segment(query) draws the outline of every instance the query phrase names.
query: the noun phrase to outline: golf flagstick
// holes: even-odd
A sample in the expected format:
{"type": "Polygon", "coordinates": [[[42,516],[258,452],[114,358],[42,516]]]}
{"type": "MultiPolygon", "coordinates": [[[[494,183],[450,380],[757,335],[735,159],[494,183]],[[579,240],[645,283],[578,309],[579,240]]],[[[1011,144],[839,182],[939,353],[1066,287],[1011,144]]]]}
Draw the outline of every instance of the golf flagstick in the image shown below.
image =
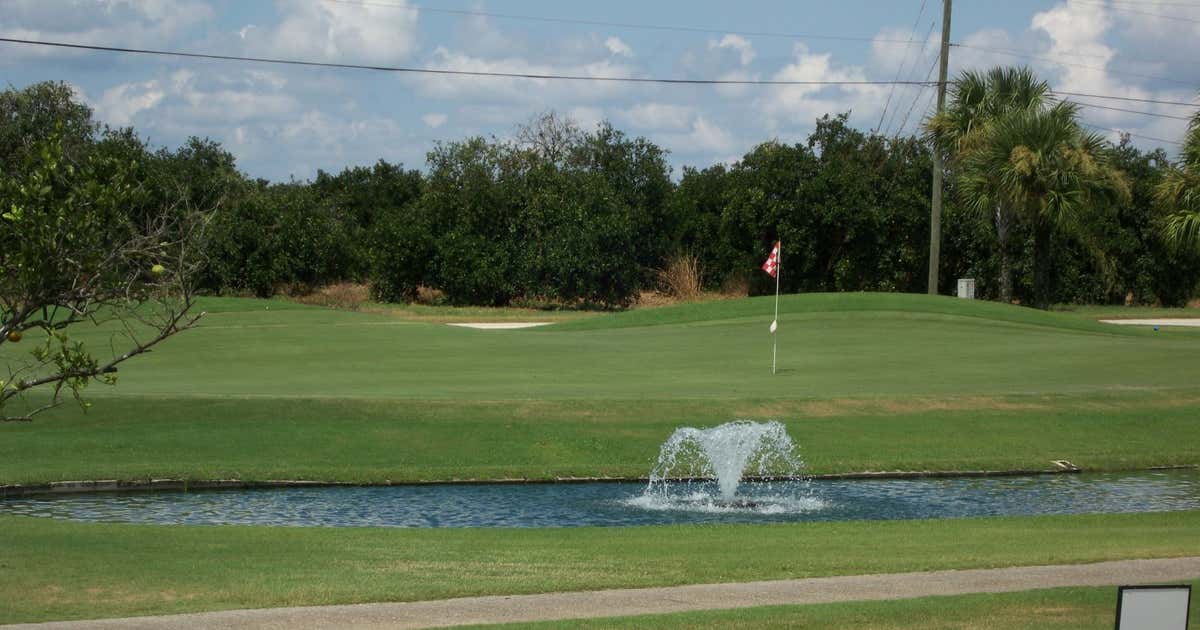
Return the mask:
{"type": "Polygon", "coordinates": [[[777,329],[779,302],[780,280],[781,242],[778,242],[776,253],[776,272],[775,276],[776,282],[776,291],[775,314],[771,328],[773,340],[772,374],[776,375],[777,339],[777,329]]]}
{"type": "Polygon", "coordinates": [[[774,246],[767,260],[762,267],[762,269],[776,279],[776,286],[775,317],[770,327],[770,331],[773,337],[772,366],[772,375],[776,374],[777,344],[777,332],[779,300],[780,284],[779,272],[781,255],[781,241],[777,241],[774,246]]]}

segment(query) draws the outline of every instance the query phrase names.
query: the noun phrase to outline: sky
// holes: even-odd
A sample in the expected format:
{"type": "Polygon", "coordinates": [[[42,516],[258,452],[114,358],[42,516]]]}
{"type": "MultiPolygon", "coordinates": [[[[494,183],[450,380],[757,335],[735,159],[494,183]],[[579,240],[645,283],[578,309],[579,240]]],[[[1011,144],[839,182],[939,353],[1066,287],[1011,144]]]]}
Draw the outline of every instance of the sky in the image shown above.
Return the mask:
{"type": "MultiPolygon", "coordinates": [[[[369,65],[593,76],[710,79],[853,81],[935,80],[942,0],[606,0],[602,2],[531,0],[131,0],[0,0],[0,37],[111,46],[369,65]],[[676,30],[638,28],[634,25],[670,26],[676,30]]],[[[890,134],[913,134],[933,107],[935,89],[916,86],[707,86],[468,77],[314,68],[71,50],[0,42],[0,82],[17,89],[44,80],[66,81],[107,125],[132,126],[154,146],[178,146],[191,136],[212,138],[234,154],[245,174],[280,182],[383,160],[421,169],[434,144],[478,135],[507,138],[538,113],[554,109],[589,129],[604,119],[630,135],[645,136],[668,150],[676,178],[684,167],[732,163],[762,141],[803,142],[821,115],[849,112],[854,127],[890,134]]],[[[1200,0],[954,0],[950,73],[999,65],[1027,64],[1059,91],[1200,104],[1200,0]]],[[[1076,97],[1077,101],[1160,116],[1087,106],[1081,120],[1112,139],[1127,131],[1141,148],[1162,147],[1174,156],[1194,107],[1076,97]]]]}

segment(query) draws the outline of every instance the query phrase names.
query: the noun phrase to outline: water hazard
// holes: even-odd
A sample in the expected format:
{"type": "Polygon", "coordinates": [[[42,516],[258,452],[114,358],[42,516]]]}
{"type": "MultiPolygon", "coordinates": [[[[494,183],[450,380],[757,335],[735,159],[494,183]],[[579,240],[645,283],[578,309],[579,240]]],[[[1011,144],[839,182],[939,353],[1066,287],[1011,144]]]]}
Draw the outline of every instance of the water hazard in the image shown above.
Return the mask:
{"type": "Polygon", "coordinates": [[[89,521],[177,524],[241,524],[303,526],[483,527],[612,526],[695,523],[760,523],[813,521],[947,518],[1018,515],[1142,512],[1200,509],[1200,472],[1193,470],[1118,474],[1083,474],[990,478],[776,482],[772,484],[740,483],[734,499],[727,500],[716,483],[678,484],[665,495],[648,492],[645,483],[525,484],[296,488],[70,495],[0,500],[0,513],[89,521]]]}

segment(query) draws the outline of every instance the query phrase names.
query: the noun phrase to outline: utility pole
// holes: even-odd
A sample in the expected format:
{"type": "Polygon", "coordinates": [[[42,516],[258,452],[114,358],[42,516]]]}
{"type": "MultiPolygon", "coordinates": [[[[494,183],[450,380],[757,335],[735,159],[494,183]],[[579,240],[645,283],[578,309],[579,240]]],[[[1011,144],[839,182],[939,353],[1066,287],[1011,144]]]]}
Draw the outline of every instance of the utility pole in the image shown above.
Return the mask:
{"type": "MultiPolygon", "coordinates": [[[[943,178],[943,165],[940,152],[936,144],[933,148],[933,174],[931,209],[930,244],[928,283],[928,294],[935,296],[938,292],[938,280],[940,255],[943,178]]],[[[939,76],[937,87],[937,113],[941,113],[944,107],[946,94],[951,22],[951,0],[944,0],[939,76]]]]}

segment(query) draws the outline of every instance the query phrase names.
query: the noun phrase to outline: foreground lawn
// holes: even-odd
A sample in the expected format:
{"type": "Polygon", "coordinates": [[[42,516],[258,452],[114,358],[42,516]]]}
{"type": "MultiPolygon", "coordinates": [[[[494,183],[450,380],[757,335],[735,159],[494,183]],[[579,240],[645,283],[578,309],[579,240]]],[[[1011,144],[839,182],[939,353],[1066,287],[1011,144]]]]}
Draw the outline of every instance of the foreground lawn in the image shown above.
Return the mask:
{"type": "MultiPolygon", "coordinates": [[[[679,425],[714,425],[737,418],[781,420],[788,425],[813,473],[877,470],[1047,469],[1058,458],[1096,470],[1200,464],[1200,390],[1194,376],[1200,333],[1130,330],[1071,315],[989,303],[901,294],[786,295],[781,311],[779,375],[769,375],[771,299],[733,300],[590,316],[531,330],[477,331],[380,314],[337,311],[272,300],[207,299],[203,325],[122,366],[117,388],[90,388],[91,412],[67,404],[29,424],[0,425],[0,484],[104,478],[293,478],[355,481],[646,475],[660,443],[679,425]]],[[[103,331],[80,337],[94,346],[108,346],[103,331]]],[[[4,344],[4,354],[26,350],[25,344],[4,344]]]]}
{"type": "Polygon", "coordinates": [[[1119,559],[1200,555],[1200,511],[1151,514],[915,521],[818,523],[769,526],[688,526],[617,528],[419,530],[352,528],[193,527],[79,523],[15,517],[0,518],[5,547],[0,559],[0,623],[169,613],[238,608],[435,599],[462,596],[743,581],[888,572],[1088,562],[1119,559]]]}
{"type": "MultiPolygon", "coordinates": [[[[652,629],[657,628],[799,628],[902,630],[978,630],[1002,628],[1006,630],[1089,630],[1113,626],[1118,590],[1114,587],[1049,589],[1012,593],[919,598],[907,600],[790,606],[759,607],[736,610],[539,623],[479,626],[475,628],[546,630],[561,628],[599,629],[618,628],[652,629]]],[[[1200,598],[1192,597],[1190,619],[1200,619],[1200,598]]],[[[1193,592],[1200,589],[1200,581],[1192,582],[1193,592]]]]}

